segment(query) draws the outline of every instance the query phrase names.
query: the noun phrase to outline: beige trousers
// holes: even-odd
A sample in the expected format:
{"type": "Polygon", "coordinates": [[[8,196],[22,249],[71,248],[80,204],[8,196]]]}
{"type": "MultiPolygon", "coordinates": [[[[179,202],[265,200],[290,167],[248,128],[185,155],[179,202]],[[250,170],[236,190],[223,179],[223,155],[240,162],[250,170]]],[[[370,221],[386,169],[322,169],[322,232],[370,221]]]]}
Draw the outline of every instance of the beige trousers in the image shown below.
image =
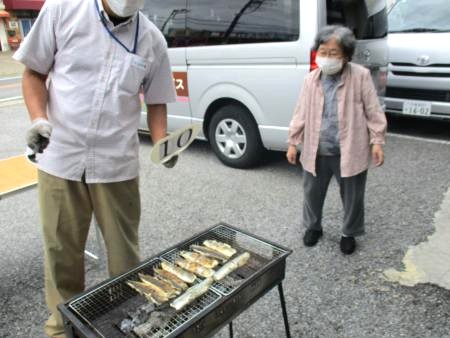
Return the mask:
{"type": "Polygon", "coordinates": [[[128,181],[113,183],[90,184],[62,179],[39,170],[38,177],[39,199],[43,229],[45,256],[45,291],[46,301],[51,314],[45,326],[45,331],[49,337],[65,338],[63,324],[61,316],[57,309],[57,305],[82,292],[85,286],[84,273],[84,251],[92,216],[94,214],[104,239],[107,253],[109,275],[113,276],[124,272],[139,263],[138,230],[140,215],[140,199],[138,183],[138,178],[128,181]]]}

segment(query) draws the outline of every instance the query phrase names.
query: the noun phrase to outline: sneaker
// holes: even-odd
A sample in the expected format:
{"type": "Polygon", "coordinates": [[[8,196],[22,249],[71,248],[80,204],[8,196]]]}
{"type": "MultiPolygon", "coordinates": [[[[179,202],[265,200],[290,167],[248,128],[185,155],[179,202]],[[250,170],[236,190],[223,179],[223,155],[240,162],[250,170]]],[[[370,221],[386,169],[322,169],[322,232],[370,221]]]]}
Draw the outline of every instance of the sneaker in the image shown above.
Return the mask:
{"type": "Polygon", "coordinates": [[[346,255],[352,254],[355,250],[356,246],[356,242],[354,237],[348,237],[342,236],[341,238],[340,245],[340,249],[343,254],[348,254],[346,255]]]}
{"type": "Polygon", "coordinates": [[[321,230],[312,230],[308,229],[305,233],[303,239],[304,245],[310,247],[315,246],[320,238],[323,235],[323,231],[321,230]]]}

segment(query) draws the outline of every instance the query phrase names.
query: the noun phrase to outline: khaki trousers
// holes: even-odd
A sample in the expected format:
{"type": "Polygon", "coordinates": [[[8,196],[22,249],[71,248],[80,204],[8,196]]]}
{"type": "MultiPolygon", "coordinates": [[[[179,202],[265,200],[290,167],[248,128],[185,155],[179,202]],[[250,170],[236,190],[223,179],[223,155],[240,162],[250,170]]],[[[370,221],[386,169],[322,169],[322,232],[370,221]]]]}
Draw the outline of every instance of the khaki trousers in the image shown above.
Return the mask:
{"type": "Polygon", "coordinates": [[[39,170],[38,178],[39,199],[43,229],[45,256],[45,290],[46,302],[51,314],[45,326],[45,332],[51,337],[65,338],[62,318],[57,309],[57,305],[82,292],[85,288],[84,251],[92,216],[94,213],[104,239],[107,253],[109,275],[113,276],[124,272],[139,263],[138,230],[140,215],[140,199],[138,183],[138,178],[128,181],[113,183],[90,184],[62,179],[39,170]]]}

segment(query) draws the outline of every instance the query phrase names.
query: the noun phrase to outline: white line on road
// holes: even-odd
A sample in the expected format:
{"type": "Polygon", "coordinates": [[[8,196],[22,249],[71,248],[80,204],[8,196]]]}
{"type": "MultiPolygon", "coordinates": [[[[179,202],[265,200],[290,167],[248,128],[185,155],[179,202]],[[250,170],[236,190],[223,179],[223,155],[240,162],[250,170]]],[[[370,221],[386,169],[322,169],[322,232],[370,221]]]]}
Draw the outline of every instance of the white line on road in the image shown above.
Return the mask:
{"type": "Polygon", "coordinates": [[[21,76],[17,76],[15,77],[10,77],[0,78],[0,82],[3,81],[7,81],[20,79],[23,77],[21,76]]]}
{"type": "Polygon", "coordinates": [[[439,144],[450,145],[450,141],[436,139],[421,137],[405,135],[393,133],[387,133],[388,136],[390,136],[403,139],[413,140],[418,141],[422,141],[426,142],[439,144]]]}
{"type": "Polygon", "coordinates": [[[0,103],[8,102],[10,101],[19,100],[23,99],[23,96],[14,96],[16,97],[12,97],[0,99],[0,103]]]}

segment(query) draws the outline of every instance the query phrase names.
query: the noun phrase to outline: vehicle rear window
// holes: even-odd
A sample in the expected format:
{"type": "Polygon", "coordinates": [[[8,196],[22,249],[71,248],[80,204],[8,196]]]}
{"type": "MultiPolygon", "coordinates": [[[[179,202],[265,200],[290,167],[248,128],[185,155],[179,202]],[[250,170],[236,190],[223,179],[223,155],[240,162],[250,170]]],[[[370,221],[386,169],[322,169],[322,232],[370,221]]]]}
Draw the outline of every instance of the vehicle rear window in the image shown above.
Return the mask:
{"type": "Polygon", "coordinates": [[[234,44],[268,42],[294,41],[298,39],[299,33],[299,0],[250,0],[246,1],[238,0],[217,1],[211,7],[211,1],[203,0],[196,0],[188,2],[187,25],[187,34],[190,39],[190,45],[211,45],[234,44]]]}
{"type": "Polygon", "coordinates": [[[222,1],[200,0],[185,1],[173,0],[147,0],[142,11],[151,21],[155,23],[165,36],[170,47],[215,45],[293,41],[297,40],[299,36],[299,0],[230,0],[222,1]]]}
{"type": "Polygon", "coordinates": [[[167,41],[169,47],[185,47],[187,42],[186,37],[186,0],[146,0],[144,6],[144,8],[140,11],[149,18],[163,33],[167,41]]]}
{"type": "Polygon", "coordinates": [[[327,24],[340,24],[349,27],[354,33],[357,39],[373,39],[385,37],[388,31],[387,14],[385,3],[385,1],[371,0],[327,0],[327,24]]]}

